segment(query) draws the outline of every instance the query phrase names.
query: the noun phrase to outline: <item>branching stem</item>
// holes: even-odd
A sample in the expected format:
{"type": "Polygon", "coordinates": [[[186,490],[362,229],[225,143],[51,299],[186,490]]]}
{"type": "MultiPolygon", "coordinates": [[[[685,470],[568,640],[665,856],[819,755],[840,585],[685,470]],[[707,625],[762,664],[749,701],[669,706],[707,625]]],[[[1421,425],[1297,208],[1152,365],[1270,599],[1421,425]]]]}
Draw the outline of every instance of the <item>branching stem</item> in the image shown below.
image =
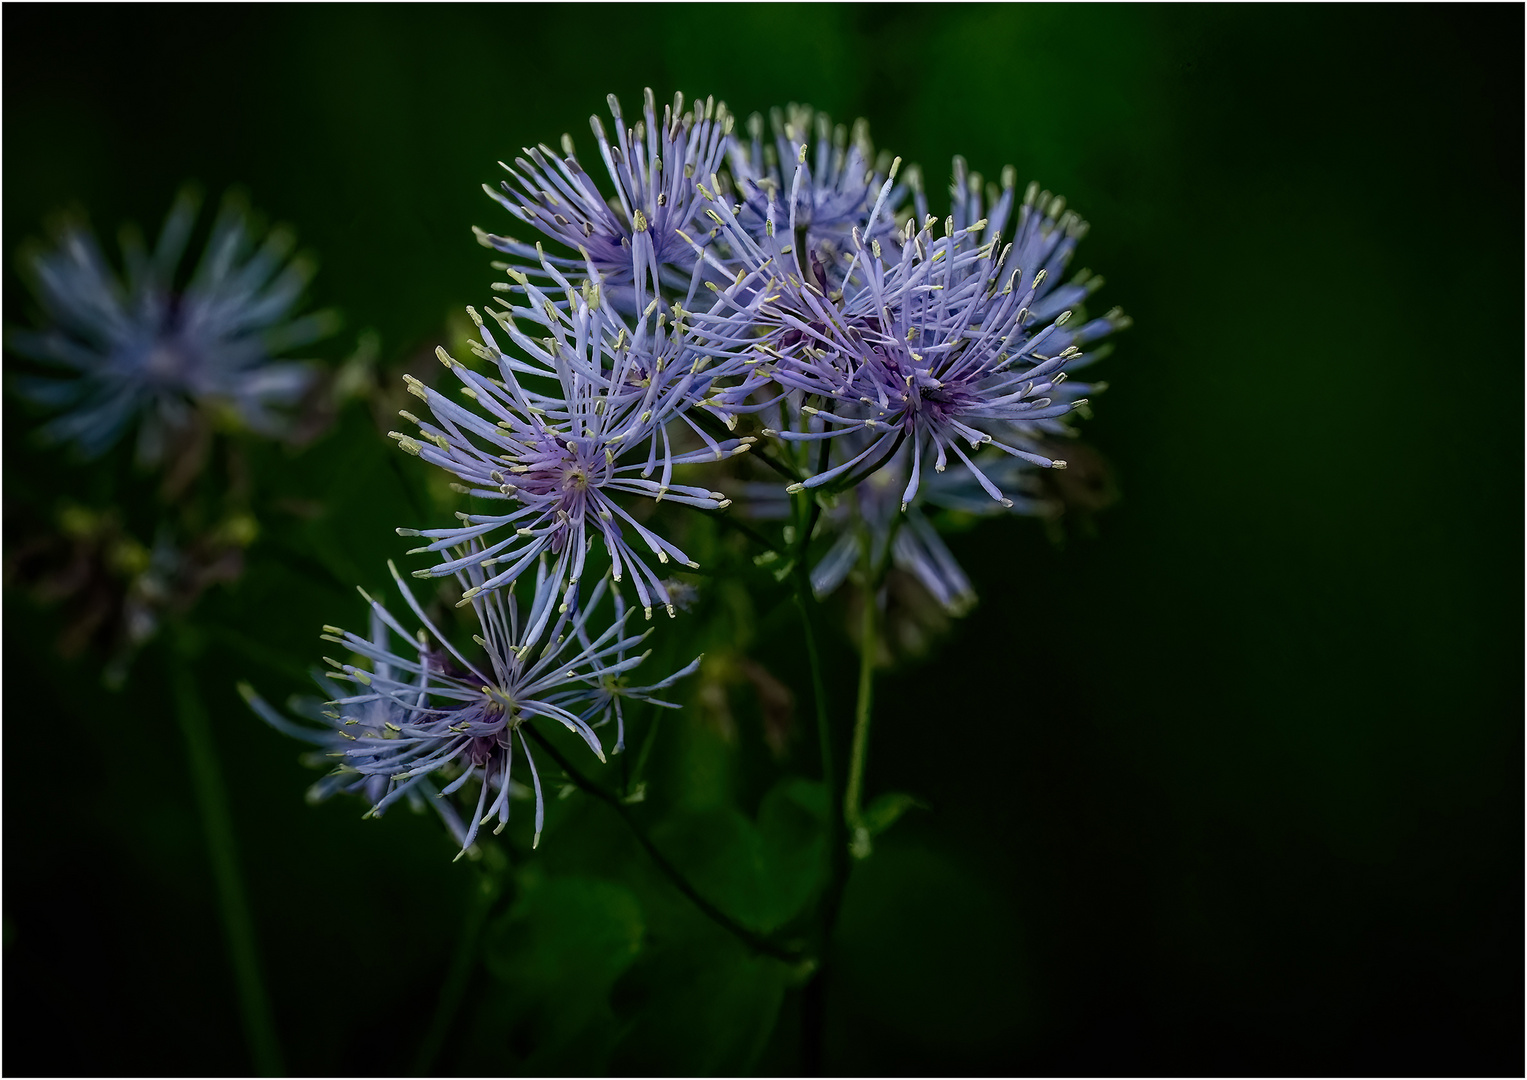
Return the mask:
{"type": "MultiPolygon", "coordinates": [[[[740,533],[766,550],[779,553],[778,549],[775,544],[744,522],[725,511],[701,511],[707,516],[717,521],[724,526],[740,533]]],[[[686,568],[679,567],[679,572],[686,572],[686,568]]]]}
{"type": "Polygon", "coordinates": [[[545,736],[528,722],[522,728],[563,770],[575,786],[611,807],[631,831],[653,862],[677,889],[707,917],[755,951],[793,965],[808,959],[801,951],[778,945],[741,925],[702,896],[683,875],[656,847],[619,798],[579,773],[545,736]]]}
{"type": "MultiPolygon", "coordinates": [[[[755,443],[750,451],[751,456],[759,460],[776,472],[792,481],[801,481],[801,477],[796,469],[763,450],[755,443]]],[[[723,440],[735,437],[722,422],[703,409],[695,409],[690,416],[713,437],[723,440]]]]}

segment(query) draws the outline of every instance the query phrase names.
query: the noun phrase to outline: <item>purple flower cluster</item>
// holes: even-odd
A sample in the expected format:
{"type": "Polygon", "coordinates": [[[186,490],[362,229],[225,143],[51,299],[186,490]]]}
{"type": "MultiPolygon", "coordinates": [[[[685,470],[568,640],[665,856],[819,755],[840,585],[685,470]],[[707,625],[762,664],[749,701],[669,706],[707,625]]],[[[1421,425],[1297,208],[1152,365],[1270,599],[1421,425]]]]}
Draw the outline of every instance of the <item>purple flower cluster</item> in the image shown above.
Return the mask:
{"type": "MultiPolygon", "coordinates": [[[[950,213],[941,221],[929,213],[919,177],[910,171],[911,208],[900,207],[897,159],[887,167],[872,200],[868,191],[843,248],[799,225],[812,211],[802,142],[796,184],[787,202],[733,204],[719,189],[708,205],[716,234],[703,257],[730,250],[738,261],[738,306],[703,327],[753,362],[749,378],[730,393],[729,408],[760,415],[765,439],[790,447],[801,479],[783,494],[816,491],[825,508],[819,525],[838,535],[811,573],[819,595],[835,589],[852,567],[894,565],[913,574],[944,607],[958,614],[974,597],[968,581],[917,505],[919,501],[971,513],[1044,513],[1050,504],[1037,496],[1034,470],[1066,467],[1047,447],[1072,432],[1065,419],[1103,385],[1072,378],[1097,359],[1093,343],[1130,322],[1117,308],[1098,318],[1082,318],[1081,306],[1104,282],[1087,270],[1062,278],[1087,225],[1059,199],[1031,184],[1020,200],[1011,167],[1003,171],[1001,187],[986,185],[956,157],[952,173],[950,213]]],[[[750,508],[759,516],[782,516],[780,498],[757,500],[754,486],[750,508]]]]}
{"type": "MultiPolygon", "coordinates": [[[[245,685],[240,689],[253,709],[273,727],[321,747],[324,762],[338,767],[310,790],[314,802],[341,791],[361,795],[372,804],[369,815],[379,816],[399,800],[433,804],[465,853],[470,850],[482,826],[496,819],[495,833],[508,824],[511,798],[527,791],[510,778],[516,752],[523,754],[535,800],[535,845],[544,825],[544,800],[539,776],[523,727],[538,717],[576,733],[601,761],[605,757],[596,728],[616,719],[616,750],[623,748],[622,702],[635,700],[674,709],[655,694],[696,669],[699,659],[652,686],[630,687],[623,676],[646,657],[630,653],[647,635],[627,632],[630,613],[605,576],[577,609],[563,608],[544,633],[529,625],[537,610],[545,610],[555,597],[554,583],[541,567],[529,616],[522,617],[512,590],[479,592],[471,602],[480,632],[473,635],[481,656],[471,659],[435,626],[396,569],[390,567],[400,593],[421,628],[411,632],[382,604],[363,593],[372,614],[368,637],[326,626],[324,639],[346,647],[361,663],[327,660],[333,670],[318,681],[333,699],[323,703],[296,701],[292,710],[321,726],[299,725],[271,707],[245,685]],[[614,616],[596,631],[589,624],[607,596],[612,598],[614,616]],[[446,799],[469,788],[476,793],[462,803],[466,821],[446,799]]],[[[462,572],[463,585],[482,583],[481,570],[471,566],[462,572]]]]}
{"type": "Polygon", "coordinates": [[[633,297],[635,278],[650,266],[654,276],[681,290],[695,262],[690,244],[679,239],[679,231],[692,231],[701,212],[694,180],[715,174],[731,142],[732,120],[724,105],[709,99],[685,113],[683,95],[676,95],[671,107],[665,106],[660,124],[651,90],[645,91],[642,117],[629,129],[614,94],[607,97],[615,128],[613,144],[598,116],[591,117],[591,128],[615,197],[604,194],[577,159],[570,136],[563,135],[561,158],[547,145],[524,149],[525,157],[503,167],[510,177],[496,190],[484,184],[484,191],[522,223],[581,257],[545,254],[537,245],[475,229],[480,243],[510,256],[521,270],[543,280],[557,280],[544,263],[576,276],[588,265],[597,276],[608,299],[628,312],[641,311],[640,299],[633,297]]]}
{"type": "MultiPolygon", "coordinates": [[[[419,427],[420,438],[393,433],[405,450],[453,473],[474,497],[512,503],[504,514],[461,514],[458,527],[399,531],[431,540],[421,551],[448,553],[444,561],[416,576],[451,574],[471,563],[492,568],[479,588],[490,591],[509,584],[544,553],[554,557],[553,580],[572,597],[596,534],[602,540],[617,582],[627,573],[648,617],[655,603],[674,610],[666,587],[648,560],[694,565],[683,551],[642,524],[621,503],[632,495],[717,511],[729,502],[719,491],[674,482],[674,468],[722,459],[748,450],[753,437],[715,439],[694,418],[714,384],[735,376],[742,366],[693,334],[687,308],[701,301],[696,277],[682,301],[660,298],[648,229],[635,233],[632,294],[641,313],[623,315],[602,296],[604,282],[591,260],[584,266],[588,277],[575,286],[548,257],[540,265],[558,292],[545,291],[523,272],[509,271],[516,291],[487,311],[512,350],[506,353],[480,314],[470,310],[481,336],[475,354],[494,370],[483,376],[439,349],[437,355],[458,379],[472,409],[413,379],[408,387],[429,406],[432,422],[404,414],[419,427]],[[477,539],[485,543],[480,552],[452,558],[450,549],[477,539]]],[[[727,294],[719,291],[711,307],[719,307],[727,294]]]]}
{"type": "Polygon", "coordinates": [[[757,374],[802,397],[801,425],[764,431],[783,441],[808,442],[855,436],[855,452],[803,479],[799,489],[851,486],[891,460],[904,443],[913,450],[902,502],[911,503],[923,478],[925,457],[940,474],[954,457],[1003,506],[1013,505],[971,455],[987,446],[1045,469],[1065,465],[1033,449],[1034,438],[1086,401],[1084,386],[1062,384],[1090,359],[1085,346],[1126,323],[1117,312],[1076,325],[1073,311],[1102,281],[1083,273],[1064,286],[1057,283],[1086,225],[1034,184],[1017,208],[1015,239],[1003,245],[1003,230],[1015,208],[1012,170],[1005,172],[1003,190],[983,217],[981,195],[972,191],[962,162],[956,161],[953,206],[936,235],[937,217],[913,214],[886,244],[873,236],[892,190],[889,177],[862,228],[855,228],[843,287],[834,289],[816,252],[801,253],[775,228],[758,241],[721,197],[711,203],[726,240],[741,254],[751,294],[728,319],[747,315],[758,337],[744,346],[764,358],[757,374]]]}
{"type": "MultiPolygon", "coordinates": [[[[1062,469],[1038,442],[1066,430],[1062,419],[1085,402],[1089,386],[1070,377],[1090,361],[1089,345],[1126,322],[1118,312],[1083,320],[1079,307],[1103,282],[1086,272],[1061,280],[1086,224],[1035,184],[1019,200],[1011,167],[998,189],[955,160],[949,215],[931,216],[919,178],[898,184],[899,159],[875,154],[862,121],[851,133],[805,107],[773,111],[769,143],[759,116],[747,124],[750,141],[738,140],[726,108],[709,100],[685,112],[682,95],[659,116],[650,91],[632,128],[612,97],[613,143],[597,117],[592,123],[609,183],[601,189],[564,137],[561,160],[547,147],[528,149],[494,198],[542,236],[535,243],[478,232],[483,241],[511,258],[488,314],[506,338],[503,347],[476,310],[476,356],[494,369],[486,376],[440,351],[474,408],[412,381],[434,419],[418,420],[419,437],[394,433],[404,449],[450,471],[474,497],[511,502],[505,513],[461,513],[458,527],[400,531],[430,540],[420,551],[442,553],[480,538],[490,572],[481,588],[501,588],[549,552],[565,604],[575,593],[596,534],[617,578],[629,571],[643,607],[673,606],[648,558],[690,564],[686,555],[624,508],[633,495],[719,511],[725,494],[672,480],[674,469],[733,456],[753,441],[712,434],[751,412],[780,417],[759,430],[773,444],[825,444],[796,460],[801,479],[786,492],[849,490],[873,476],[901,475],[899,510],[909,510],[926,478],[955,466],[1002,509],[1019,509],[1024,476],[999,460],[1062,469]]],[[[454,573],[477,555],[447,556],[419,577],[454,573]]]]}
{"type": "MultiPolygon", "coordinates": [[[[872,147],[862,121],[850,130],[798,105],[749,122],[742,140],[724,104],[676,99],[660,113],[650,91],[632,125],[612,96],[613,133],[592,119],[601,170],[580,162],[571,139],[525,149],[491,197],[513,217],[519,236],[476,230],[479,241],[504,256],[490,305],[467,309],[478,332],[467,358],[436,350],[454,392],[408,380],[429,415],[402,414],[417,432],[392,432],[402,449],[451,474],[456,490],[480,502],[449,526],[399,528],[437,560],[414,578],[457,577],[478,619],[484,660],[470,662],[437,630],[399,577],[405,601],[427,631],[413,636],[377,603],[371,637],[330,630],[363,664],[340,663],[331,679],[360,683],[360,693],[337,697],[308,735],[343,763],[322,794],[339,789],[364,793],[376,812],[425,791],[477,793],[456,837],[466,851],[483,823],[508,821],[513,756],[525,756],[541,817],[540,787],[524,726],[537,720],[569,728],[603,761],[597,723],[613,716],[623,748],[622,700],[647,700],[696,666],[635,690],[622,677],[638,663],[619,584],[628,580],[645,617],[681,606],[659,566],[697,567],[651,516],[657,502],[721,513],[732,500],[696,480],[698,470],[755,448],[796,483],[741,492],[755,517],[786,516],[791,506],[818,499],[810,520],[833,534],[809,574],[818,595],[833,591],[854,566],[906,569],[948,610],[969,605],[973,589],[922,507],[1036,513],[1035,470],[1065,467],[1042,449],[1090,389],[1070,376],[1093,360],[1092,343],[1127,322],[1117,312],[1086,320],[1080,305],[1103,281],[1084,273],[1061,280],[1085,224],[1035,185],[1019,200],[1010,168],[997,189],[955,161],[949,215],[930,216],[918,172],[872,147]],[[522,614],[514,587],[529,574],[535,582],[522,614]],[[594,614],[608,600],[614,621],[602,625],[594,614]],[[393,651],[389,630],[412,651],[393,651]]],[[[291,724],[261,702],[255,706],[271,723],[291,724]]]]}
{"type": "MultiPolygon", "coordinates": [[[[870,212],[893,164],[888,152],[876,157],[865,120],[856,121],[851,133],[842,125],[833,126],[828,115],[792,103],[786,110],[770,110],[771,143],[763,142],[763,119],[755,114],[748,123],[750,145],[735,144],[729,149],[730,178],[718,178],[718,189],[737,199],[736,213],[751,237],[760,241],[772,235],[770,208],[786,196],[787,184],[780,162],[793,169],[788,182],[789,219],[785,223],[792,243],[813,254],[835,285],[841,283],[853,230],[867,230],[872,239],[889,239],[896,226],[890,213],[871,220],[870,212]]],[[[893,187],[888,194],[893,207],[901,201],[905,189],[893,187]]]]}

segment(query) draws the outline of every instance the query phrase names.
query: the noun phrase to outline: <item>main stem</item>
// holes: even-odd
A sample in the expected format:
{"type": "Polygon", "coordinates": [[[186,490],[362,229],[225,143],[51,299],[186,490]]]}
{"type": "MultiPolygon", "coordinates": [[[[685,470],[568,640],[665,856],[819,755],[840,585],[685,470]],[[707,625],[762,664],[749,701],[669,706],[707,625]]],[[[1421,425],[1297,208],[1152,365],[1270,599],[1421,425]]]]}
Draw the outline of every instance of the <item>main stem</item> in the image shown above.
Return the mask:
{"type": "MultiPolygon", "coordinates": [[[[820,907],[819,965],[803,988],[801,1049],[804,1075],[822,1075],[826,1021],[826,993],[831,940],[850,870],[843,820],[835,810],[839,804],[833,735],[829,718],[824,677],[811,615],[814,599],[805,557],[822,508],[816,493],[805,493],[802,519],[793,554],[794,599],[800,615],[813,685],[823,781],[826,795],[829,880],[820,907]]],[[[822,473],[827,467],[827,440],[821,440],[816,471],[822,473]]]]}
{"type": "Polygon", "coordinates": [[[706,916],[754,950],[789,964],[796,964],[806,958],[800,952],[782,947],[744,927],[703,897],[656,847],[630,813],[627,807],[615,796],[579,773],[545,736],[529,723],[522,727],[562,769],[575,786],[610,806],[622,819],[654,863],[680,892],[706,916]]]}
{"type": "Polygon", "coordinates": [[[836,810],[838,784],[832,733],[828,712],[822,667],[811,616],[810,583],[803,563],[797,559],[794,598],[800,615],[813,686],[823,782],[826,790],[829,880],[820,908],[819,964],[802,991],[802,1042],[803,1074],[813,1076],[822,1074],[825,1027],[827,974],[830,942],[850,868],[843,820],[836,810]]]}
{"type": "MultiPolygon", "coordinates": [[[[828,806],[828,842],[831,874],[834,881],[840,876],[840,870],[846,873],[847,864],[844,822],[833,809],[838,805],[838,777],[835,765],[834,740],[828,713],[824,677],[811,614],[810,602],[804,594],[810,589],[803,570],[799,570],[794,599],[801,619],[803,638],[807,652],[814,699],[821,768],[828,806]]],[[[824,924],[828,933],[836,915],[834,900],[825,912],[824,924]]]]}
{"type": "Polygon", "coordinates": [[[183,641],[177,640],[167,650],[177,717],[185,742],[217,892],[244,1025],[256,1072],[263,1076],[280,1076],[283,1072],[279,1045],[262,981],[252,921],[238,866],[232,823],[208,718],[195,683],[183,641]]]}
{"type": "Polygon", "coordinates": [[[878,645],[876,588],[866,581],[862,623],[860,672],[848,776],[843,805],[844,820],[852,833],[851,850],[856,858],[868,857],[871,849],[871,839],[862,817],[862,794],[873,699],[873,668],[878,645]]]}
{"type": "Polygon", "coordinates": [[[458,1010],[477,958],[477,943],[483,925],[501,889],[498,875],[483,869],[475,882],[466,917],[430,1026],[417,1052],[414,1067],[414,1076],[428,1076],[449,1032],[453,1020],[458,1010]]]}
{"type": "Polygon", "coordinates": [[[802,1039],[803,1072],[807,1075],[822,1075],[826,1020],[826,993],[831,940],[851,869],[850,852],[858,859],[870,854],[870,835],[862,820],[862,793],[872,702],[874,656],[877,650],[875,589],[867,585],[863,624],[861,664],[853,737],[841,815],[834,810],[839,805],[835,794],[836,774],[832,766],[831,735],[827,720],[819,660],[800,584],[795,595],[801,610],[818,706],[818,722],[829,811],[828,828],[831,875],[822,903],[820,951],[821,963],[804,989],[802,1039]],[[852,831],[851,845],[844,842],[845,826],[852,831]]]}

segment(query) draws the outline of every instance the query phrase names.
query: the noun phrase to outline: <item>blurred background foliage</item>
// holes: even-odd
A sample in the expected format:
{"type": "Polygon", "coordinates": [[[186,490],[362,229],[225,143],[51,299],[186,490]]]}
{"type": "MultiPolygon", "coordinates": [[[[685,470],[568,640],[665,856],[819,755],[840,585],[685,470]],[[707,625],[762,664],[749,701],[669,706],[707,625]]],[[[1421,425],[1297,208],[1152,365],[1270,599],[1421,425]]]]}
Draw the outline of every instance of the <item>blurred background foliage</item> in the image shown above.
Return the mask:
{"type": "MultiPolygon", "coordinates": [[[[468,228],[509,224],[479,189],[519,147],[570,132],[582,147],[606,93],[715,94],[743,115],[794,99],[870,125],[876,142],[924,166],[937,210],[952,153],[992,176],[1004,163],[1062,193],[1094,224],[1078,258],[1109,277],[1100,301],[1132,313],[1085,431],[1122,497],[1090,522],[991,521],[949,540],[982,597],[977,609],[879,681],[868,792],[908,791],[923,801],[884,836],[849,884],[830,986],[825,1068],[845,1073],[1184,1072],[1516,1073],[1522,1069],[1522,10],[1518,8],[818,6],[6,8],[4,231],[8,254],[59,211],[83,208],[107,242],[127,219],[153,230],[182,181],[239,186],[321,258],[312,297],[347,314],[326,362],[370,348],[388,393],[464,334],[463,305],[484,303],[494,274],[468,228]]],[[[244,710],[233,684],[248,677],[273,701],[302,689],[321,623],[361,624],[355,583],[384,594],[394,526],[438,522],[455,504],[441,479],[384,440],[389,410],[355,402],[312,447],[256,451],[258,534],[238,583],[209,590],[197,611],[198,679],[213,715],[287,1066],[298,1073],[400,1073],[430,1054],[436,1072],[790,1073],[801,1059],[798,981],[705,922],[655,874],[611,812],[576,792],[555,801],[540,851],[512,827],[489,859],[458,862],[433,816],[361,822],[358,802],[305,806],[298,748],[244,710]],[[437,1003],[466,928],[483,926],[458,1008],[432,1032],[437,1003]]],[[[140,656],[120,693],[102,686],[99,655],[55,651],[69,619],[13,579],[5,592],[5,1069],[12,1073],[226,1073],[250,1068],[160,655],[140,656]]],[[[735,584],[703,582],[694,612],[660,628],[654,664],[709,656],[651,742],[641,814],[702,888],[752,928],[789,928],[817,884],[820,792],[798,632],[784,589],[740,561],[735,584]]],[[[4,520],[8,552],[71,505],[100,508],[135,491],[125,466],[82,466],[28,441],[31,413],[5,398],[4,520]]],[[[834,715],[851,715],[855,667],[844,597],[823,609],[834,715]]],[[[11,263],[4,279],[6,323],[26,323],[31,304],[11,263]]],[[[701,562],[729,565],[729,539],[696,537],[701,562]]],[[[633,754],[653,723],[633,716],[633,754]]]]}

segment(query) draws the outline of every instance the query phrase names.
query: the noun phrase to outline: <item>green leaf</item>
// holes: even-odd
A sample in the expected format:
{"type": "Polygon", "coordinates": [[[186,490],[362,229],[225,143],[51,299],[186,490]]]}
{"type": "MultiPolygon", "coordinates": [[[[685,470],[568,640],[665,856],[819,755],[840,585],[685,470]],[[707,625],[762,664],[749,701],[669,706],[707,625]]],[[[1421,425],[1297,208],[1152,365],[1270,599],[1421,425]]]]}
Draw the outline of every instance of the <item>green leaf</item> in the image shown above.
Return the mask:
{"type": "Polygon", "coordinates": [[[862,813],[861,818],[863,824],[871,836],[879,835],[891,826],[909,809],[915,807],[926,809],[925,805],[914,797],[904,793],[885,793],[872,800],[862,813]]]}
{"type": "MultiPolygon", "coordinates": [[[[800,974],[790,966],[756,953],[704,917],[666,885],[651,881],[656,890],[648,899],[650,938],[635,963],[618,979],[610,999],[619,1040],[609,1057],[607,1072],[625,1075],[739,1075],[754,1069],[774,1028],[785,990],[800,974]]],[[[732,808],[711,807],[672,817],[654,832],[654,840],[702,895],[746,927],[761,933],[774,932],[806,912],[826,880],[825,824],[828,808],[822,784],[791,777],[764,796],[755,821],[732,808]]]]}
{"type": "Polygon", "coordinates": [[[767,794],[760,805],[757,826],[761,838],[772,908],[771,928],[784,925],[801,913],[825,883],[828,872],[825,824],[827,813],[827,800],[824,784],[796,778],[784,780],[767,794]]]}
{"type": "Polygon", "coordinates": [[[539,881],[527,874],[522,880],[522,893],[513,907],[490,928],[485,942],[487,967],[498,978],[520,984],[539,983],[560,989],[572,987],[608,987],[635,957],[643,939],[644,925],[640,904],[630,890],[613,882],[571,877],[539,881]]]}
{"type": "Polygon", "coordinates": [[[820,784],[789,778],[775,787],[762,801],[756,824],[733,808],[710,808],[669,819],[654,835],[655,843],[670,856],[702,895],[747,927],[765,934],[784,925],[801,912],[825,880],[826,860],[824,831],[825,799],[820,784]]]}
{"type": "Polygon", "coordinates": [[[747,1075],[757,1061],[773,1029],[790,970],[778,961],[751,953],[741,943],[712,924],[695,923],[691,932],[648,950],[617,984],[611,1001],[625,1032],[610,1060],[610,1072],[616,1075],[747,1075]]]}
{"type": "Polygon", "coordinates": [[[469,1071],[499,1074],[508,1071],[542,1074],[594,1074],[606,1071],[608,1056],[620,1034],[609,1004],[610,989],[641,952],[646,925],[638,898],[626,887],[594,878],[542,878],[539,873],[520,874],[521,895],[512,908],[489,927],[482,942],[485,965],[497,983],[480,997],[460,1065],[469,1071]]]}

